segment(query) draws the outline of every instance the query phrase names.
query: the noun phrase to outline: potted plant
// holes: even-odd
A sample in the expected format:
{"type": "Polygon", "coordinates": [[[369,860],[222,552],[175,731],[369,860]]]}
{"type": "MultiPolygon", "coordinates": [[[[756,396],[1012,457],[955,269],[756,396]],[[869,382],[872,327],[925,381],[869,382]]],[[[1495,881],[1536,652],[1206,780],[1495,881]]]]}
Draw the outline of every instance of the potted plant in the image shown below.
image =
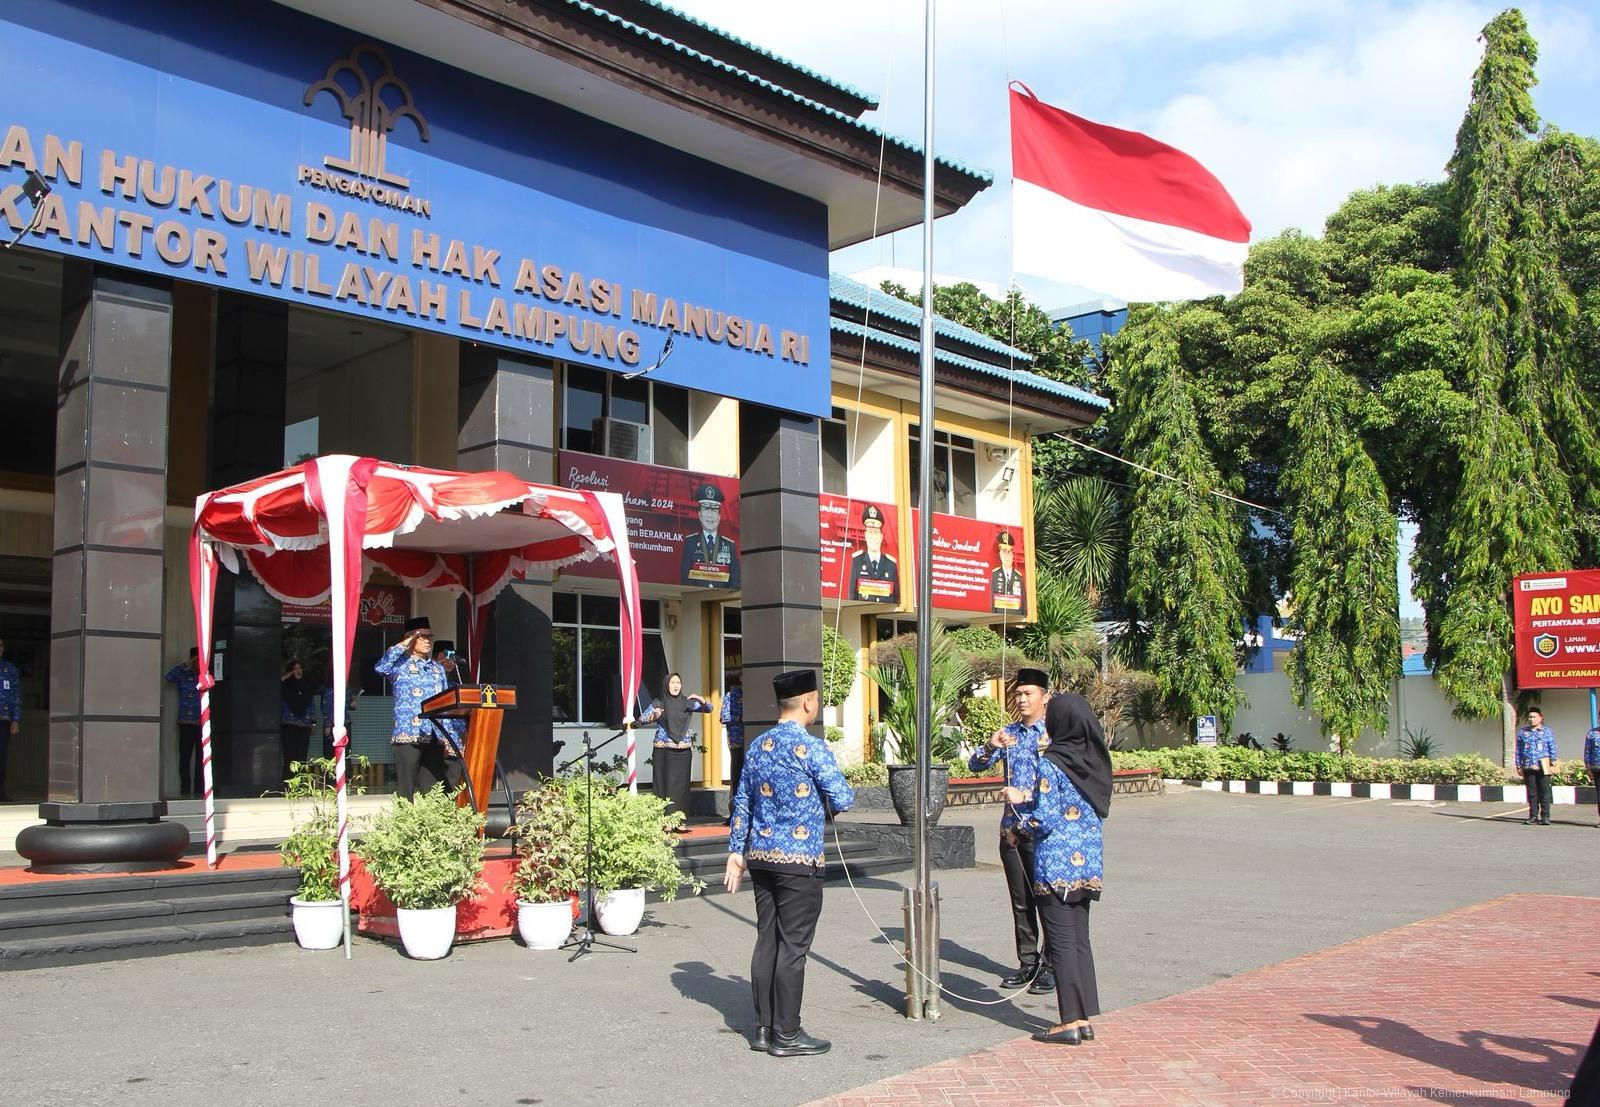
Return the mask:
{"type": "MultiPolygon", "coordinates": [[[[280,856],[285,866],[300,870],[300,884],[297,894],[290,899],[294,930],[298,944],[304,949],[331,949],[339,946],[343,932],[343,905],[338,886],[336,779],[336,761],[320,758],[292,764],[284,795],[290,802],[294,829],[280,847],[280,856]]],[[[352,775],[348,788],[349,794],[360,795],[365,789],[359,777],[352,775]]],[[[368,760],[363,757],[353,761],[353,768],[364,771],[368,760]]]]}
{"type": "MultiPolygon", "coordinates": [[[[882,721],[893,739],[897,755],[888,768],[890,796],[902,825],[911,826],[915,810],[916,725],[917,719],[916,636],[907,635],[879,645],[868,673],[884,694],[882,721]]],[[[958,744],[943,731],[973,683],[971,662],[939,622],[934,622],[929,652],[931,700],[931,777],[927,813],[928,825],[936,825],[945,805],[948,792],[948,761],[958,753],[958,744]]]]}
{"type": "Polygon", "coordinates": [[[485,819],[472,806],[459,806],[441,784],[411,800],[398,796],[390,807],[373,816],[356,849],[377,887],[395,904],[402,943],[408,955],[416,959],[440,959],[450,951],[456,928],[456,905],[476,890],[483,867],[484,845],[482,834],[485,819]]]}
{"type": "Polygon", "coordinates": [[[671,829],[684,821],[683,812],[667,813],[667,800],[648,793],[631,794],[599,780],[587,785],[574,780],[581,833],[586,804],[591,805],[593,824],[593,883],[596,899],[591,909],[603,932],[613,935],[633,934],[642,921],[645,891],[654,889],[666,900],[674,899],[684,883],[698,891],[701,882],[686,878],[680,868],[671,829]]]}
{"type": "Polygon", "coordinates": [[[560,948],[572,930],[577,890],[583,883],[584,837],[575,781],[548,780],[524,794],[518,803],[518,821],[512,832],[517,838],[516,849],[520,862],[512,877],[512,888],[517,898],[517,929],[528,949],[551,950],[560,948]]]}

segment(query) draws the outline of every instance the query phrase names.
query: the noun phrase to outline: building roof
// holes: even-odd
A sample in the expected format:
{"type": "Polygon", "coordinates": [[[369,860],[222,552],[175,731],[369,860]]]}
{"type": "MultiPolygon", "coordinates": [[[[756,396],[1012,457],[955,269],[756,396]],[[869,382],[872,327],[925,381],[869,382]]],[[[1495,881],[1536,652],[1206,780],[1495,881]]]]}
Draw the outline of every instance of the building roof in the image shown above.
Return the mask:
{"type": "MultiPolygon", "coordinates": [[[[920,308],[879,289],[873,288],[842,274],[832,273],[829,282],[830,297],[836,305],[841,303],[878,317],[878,321],[890,320],[906,326],[920,329],[922,317],[920,308]]],[[[999,355],[1012,363],[1032,364],[1031,356],[987,335],[941,316],[935,316],[936,348],[941,338],[999,355]]]]}

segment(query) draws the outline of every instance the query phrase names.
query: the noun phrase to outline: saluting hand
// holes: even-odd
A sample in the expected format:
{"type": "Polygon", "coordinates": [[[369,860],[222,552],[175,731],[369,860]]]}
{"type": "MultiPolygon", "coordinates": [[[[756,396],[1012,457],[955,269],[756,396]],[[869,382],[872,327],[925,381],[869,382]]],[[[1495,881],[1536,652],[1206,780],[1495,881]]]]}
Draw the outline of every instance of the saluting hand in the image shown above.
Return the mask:
{"type": "Polygon", "coordinates": [[[744,857],[740,854],[730,854],[725,869],[723,881],[725,890],[730,893],[736,893],[741,885],[746,869],[744,857]]]}

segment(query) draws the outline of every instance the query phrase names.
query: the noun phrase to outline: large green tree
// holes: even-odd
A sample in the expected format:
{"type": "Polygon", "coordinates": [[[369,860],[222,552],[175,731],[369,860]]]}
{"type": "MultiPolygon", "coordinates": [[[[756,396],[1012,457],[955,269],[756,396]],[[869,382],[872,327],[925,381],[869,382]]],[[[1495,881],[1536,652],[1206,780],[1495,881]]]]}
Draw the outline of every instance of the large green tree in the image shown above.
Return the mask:
{"type": "Polygon", "coordinates": [[[1178,337],[1168,309],[1147,307],[1115,343],[1112,381],[1116,394],[1132,400],[1119,414],[1116,428],[1124,456],[1141,467],[1132,476],[1127,597],[1135,615],[1129,627],[1143,643],[1143,658],[1175,714],[1186,719],[1214,713],[1225,731],[1242,699],[1237,683],[1238,645],[1243,629],[1245,575],[1239,552],[1243,520],[1235,503],[1214,493],[1226,490],[1200,430],[1193,389],[1180,359],[1178,337]]]}

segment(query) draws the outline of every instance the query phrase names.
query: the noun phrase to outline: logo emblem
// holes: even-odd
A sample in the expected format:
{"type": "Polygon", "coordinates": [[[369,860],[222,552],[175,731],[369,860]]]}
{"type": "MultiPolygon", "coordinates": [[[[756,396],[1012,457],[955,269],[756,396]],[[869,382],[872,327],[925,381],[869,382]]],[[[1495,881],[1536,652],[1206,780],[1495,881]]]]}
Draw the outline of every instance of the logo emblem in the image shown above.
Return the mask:
{"type": "Polygon", "coordinates": [[[480,698],[480,707],[487,708],[493,708],[498,706],[497,699],[497,692],[495,688],[492,684],[485,684],[481,687],[480,698]]]}
{"type": "Polygon", "coordinates": [[[324,157],[325,166],[407,189],[411,180],[386,169],[387,137],[401,119],[411,119],[422,141],[430,141],[429,126],[413,102],[409,86],[395,74],[387,52],[372,42],[358,44],[347,57],[331,64],[322,79],[309,86],[304,97],[305,106],[311,106],[321,92],[328,92],[337,100],[350,126],[350,149],[347,158],[324,157]]]}
{"type": "Polygon", "coordinates": [[[1560,646],[1560,638],[1547,633],[1538,635],[1533,640],[1532,645],[1534,653],[1541,658],[1548,659],[1555,656],[1559,652],[1560,646]]]}

